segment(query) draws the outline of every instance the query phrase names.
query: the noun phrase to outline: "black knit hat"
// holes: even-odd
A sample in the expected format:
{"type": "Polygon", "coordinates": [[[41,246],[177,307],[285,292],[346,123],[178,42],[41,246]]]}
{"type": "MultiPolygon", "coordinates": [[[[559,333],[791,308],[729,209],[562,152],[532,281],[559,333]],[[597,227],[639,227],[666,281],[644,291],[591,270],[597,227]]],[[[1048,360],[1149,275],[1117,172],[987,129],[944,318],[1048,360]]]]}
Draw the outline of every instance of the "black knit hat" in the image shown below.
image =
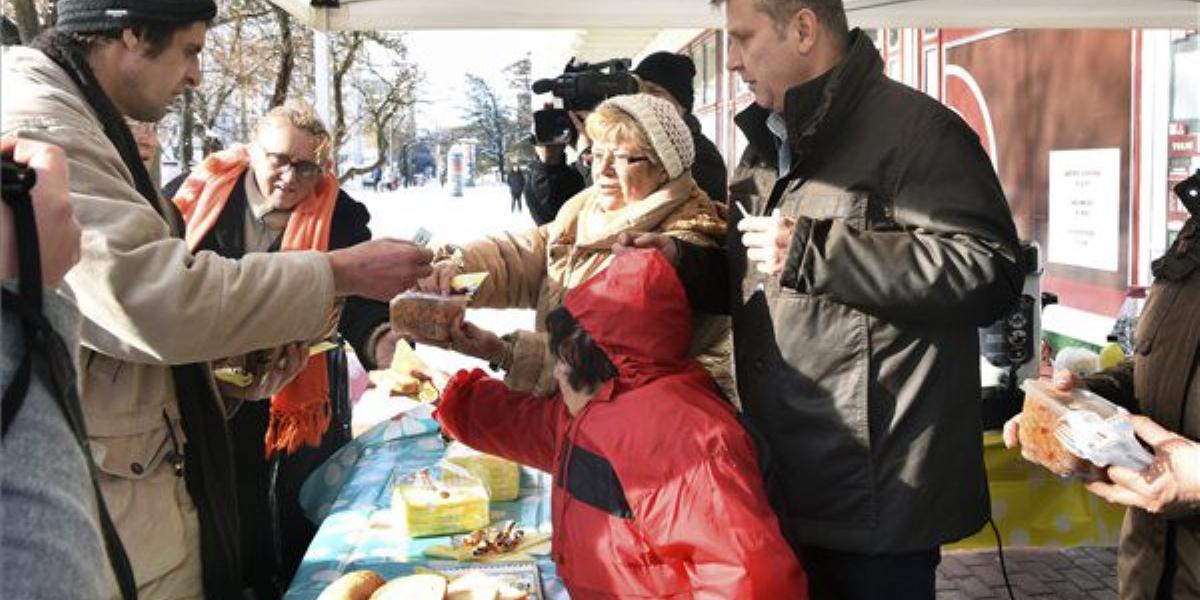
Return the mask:
{"type": "Polygon", "coordinates": [[[694,99],[693,79],[696,73],[695,65],[690,57],[668,52],[656,52],[645,57],[637,66],[634,71],[642,80],[652,82],[664,88],[684,107],[685,111],[690,113],[693,109],[694,99]]]}
{"type": "Polygon", "coordinates": [[[212,0],[59,0],[57,4],[58,17],[55,27],[59,32],[94,33],[118,30],[136,24],[151,22],[169,24],[186,24],[211,20],[217,15],[217,4],[212,0]]]}

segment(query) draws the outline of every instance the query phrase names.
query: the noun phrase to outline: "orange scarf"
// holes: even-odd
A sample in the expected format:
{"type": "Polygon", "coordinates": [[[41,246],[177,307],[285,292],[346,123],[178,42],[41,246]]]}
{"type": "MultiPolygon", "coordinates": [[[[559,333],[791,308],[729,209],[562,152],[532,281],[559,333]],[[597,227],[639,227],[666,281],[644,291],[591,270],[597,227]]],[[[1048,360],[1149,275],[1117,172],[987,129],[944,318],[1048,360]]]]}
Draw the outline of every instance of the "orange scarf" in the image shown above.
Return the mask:
{"type": "MultiPolygon", "coordinates": [[[[265,439],[266,458],[281,450],[291,455],[303,445],[317,447],[330,422],[329,386],[326,357],[322,354],[310,358],[306,366],[297,376],[270,399],[270,417],[265,439]]],[[[239,145],[227,150],[209,155],[191,172],[172,200],[179,208],[187,225],[185,239],[192,252],[216,223],[238,181],[247,170],[250,156],[245,146],[239,145]]],[[[332,174],[325,172],[311,196],[302,201],[292,210],[281,239],[281,251],[298,250],[328,250],[332,217],[338,192],[338,182],[332,174]]],[[[257,185],[251,178],[245,185],[257,185]]]]}

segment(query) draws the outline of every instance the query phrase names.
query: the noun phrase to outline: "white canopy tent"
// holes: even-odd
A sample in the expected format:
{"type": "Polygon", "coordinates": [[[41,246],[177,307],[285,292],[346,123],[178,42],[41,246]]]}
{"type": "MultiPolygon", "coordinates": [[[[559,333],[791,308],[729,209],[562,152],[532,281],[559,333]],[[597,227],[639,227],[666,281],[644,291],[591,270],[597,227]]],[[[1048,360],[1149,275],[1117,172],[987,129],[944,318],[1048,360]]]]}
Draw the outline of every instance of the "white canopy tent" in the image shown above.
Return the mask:
{"type": "MultiPolygon", "coordinates": [[[[338,7],[318,7],[308,0],[272,0],[306,25],[322,31],[452,29],[520,29],[543,28],[587,29],[607,28],[630,29],[699,28],[721,27],[721,13],[705,0],[477,0],[340,0],[338,7]]],[[[1200,28],[1200,0],[844,0],[852,26],[885,27],[1148,28],[1200,28]]],[[[315,4],[332,4],[333,0],[322,0],[315,4]]]]}

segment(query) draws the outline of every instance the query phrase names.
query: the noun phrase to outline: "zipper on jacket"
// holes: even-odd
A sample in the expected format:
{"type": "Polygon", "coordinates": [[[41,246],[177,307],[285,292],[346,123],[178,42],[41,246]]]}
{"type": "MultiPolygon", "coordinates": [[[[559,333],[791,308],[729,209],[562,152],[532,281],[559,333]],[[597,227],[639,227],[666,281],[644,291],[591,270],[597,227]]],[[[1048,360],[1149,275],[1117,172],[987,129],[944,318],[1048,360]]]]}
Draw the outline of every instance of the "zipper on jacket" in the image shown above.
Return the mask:
{"type": "Polygon", "coordinates": [[[556,481],[555,485],[562,488],[561,494],[562,500],[559,504],[557,512],[552,519],[552,524],[556,531],[560,531],[559,547],[553,548],[555,555],[555,562],[559,564],[565,564],[562,550],[566,528],[561,526],[564,522],[568,505],[572,500],[569,490],[566,484],[569,471],[570,458],[575,446],[575,442],[581,421],[591,407],[590,401],[579,414],[571,417],[564,437],[562,451],[562,460],[559,466],[559,475],[555,477],[556,481]]]}

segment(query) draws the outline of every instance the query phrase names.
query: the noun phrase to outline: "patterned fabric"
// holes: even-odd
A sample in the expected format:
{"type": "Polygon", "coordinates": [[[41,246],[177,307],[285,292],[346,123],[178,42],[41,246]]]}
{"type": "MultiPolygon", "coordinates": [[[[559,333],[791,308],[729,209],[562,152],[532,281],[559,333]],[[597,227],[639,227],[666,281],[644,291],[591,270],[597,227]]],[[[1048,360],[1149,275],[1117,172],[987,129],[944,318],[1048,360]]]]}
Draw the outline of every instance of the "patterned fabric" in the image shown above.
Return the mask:
{"type": "MultiPolygon", "coordinates": [[[[412,573],[418,567],[445,569],[465,566],[455,561],[425,558],[423,552],[427,547],[448,544],[448,536],[410,539],[390,524],[390,483],[395,474],[403,474],[434,465],[443,457],[446,447],[439,433],[438,424],[429,417],[429,406],[409,410],[401,419],[382,422],[343,448],[310,476],[301,491],[300,502],[308,517],[321,525],[285,595],[284,600],[314,600],[328,584],[344,573],[360,569],[371,569],[387,579],[412,573]]],[[[550,477],[544,473],[523,466],[521,476],[521,495],[516,501],[491,504],[492,521],[515,520],[530,531],[550,532],[550,477]]],[[[566,600],[566,593],[549,556],[538,556],[535,560],[541,576],[544,598],[566,600]]]]}

